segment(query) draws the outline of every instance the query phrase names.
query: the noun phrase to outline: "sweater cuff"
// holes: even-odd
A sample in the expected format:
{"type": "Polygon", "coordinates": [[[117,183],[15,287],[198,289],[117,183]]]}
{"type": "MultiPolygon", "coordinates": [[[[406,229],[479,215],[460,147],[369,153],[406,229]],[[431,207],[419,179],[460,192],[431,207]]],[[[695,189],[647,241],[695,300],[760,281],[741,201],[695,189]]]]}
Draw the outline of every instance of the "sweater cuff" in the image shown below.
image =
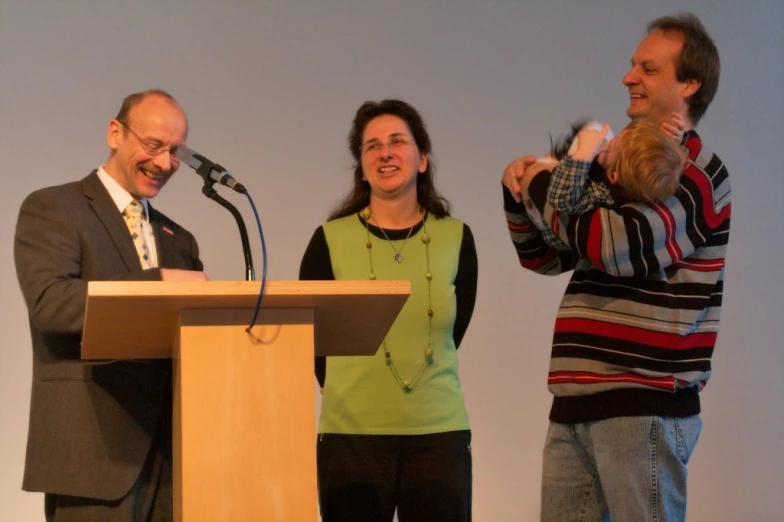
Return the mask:
{"type": "Polygon", "coordinates": [[[525,205],[521,202],[516,202],[510,190],[506,186],[502,184],[504,204],[504,211],[517,214],[525,214],[526,210],[525,205]]]}

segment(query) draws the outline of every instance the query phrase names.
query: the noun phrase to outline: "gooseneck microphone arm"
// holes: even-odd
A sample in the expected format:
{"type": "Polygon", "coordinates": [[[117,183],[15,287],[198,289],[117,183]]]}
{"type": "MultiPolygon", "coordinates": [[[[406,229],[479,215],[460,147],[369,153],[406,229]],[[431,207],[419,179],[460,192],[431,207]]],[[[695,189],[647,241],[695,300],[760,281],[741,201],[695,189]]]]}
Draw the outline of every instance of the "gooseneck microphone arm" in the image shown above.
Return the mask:
{"type": "Polygon", "coordinates": [[[249,196],[244,186],[238,182],[233,177],[226,169],[183,145],[176,148],[175,156],[195,170],[198,175],[202,177],[204,184],[202,191],[204,195],[213,200],[231,212],[235,219],[240,233],[246,268],[246,281],[255,281],[255,275],[246,227],[239,211],[229,202],[217,194],[213,187],[215,183],[226,186],[238,193],[249,196]]]}
{"type": "Polygon", "coordinates": [[[255,281],[255,274],[246,226],[240,213],[235,206],[220,196],[212,186],[217,182],[209,176],[213,172],[216,166],[209,161],[205,160],[196,170],[198,174],[202,176],[204,183],[202,193],[228,210],[234,217],[239,230],[245,262],[246,274],[246,281],[255,281]]]}

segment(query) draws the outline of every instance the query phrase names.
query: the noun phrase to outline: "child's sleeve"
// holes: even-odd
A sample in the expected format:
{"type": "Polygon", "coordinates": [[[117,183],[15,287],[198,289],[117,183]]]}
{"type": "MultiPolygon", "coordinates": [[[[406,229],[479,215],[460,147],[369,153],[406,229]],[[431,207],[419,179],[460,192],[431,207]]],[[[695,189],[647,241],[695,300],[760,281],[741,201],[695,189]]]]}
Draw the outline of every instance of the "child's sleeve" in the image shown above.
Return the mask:
{"type": "Polygon", "coordinates": [[[553,169],[547,196],[547,203],[560,212],[572,215],[579,215],[603,206],[612,206],[615,202],[609,188],[605,184],[596,182],[587,176],[592,162],[582,161],[577,161],[567,157],[553,169]]]}

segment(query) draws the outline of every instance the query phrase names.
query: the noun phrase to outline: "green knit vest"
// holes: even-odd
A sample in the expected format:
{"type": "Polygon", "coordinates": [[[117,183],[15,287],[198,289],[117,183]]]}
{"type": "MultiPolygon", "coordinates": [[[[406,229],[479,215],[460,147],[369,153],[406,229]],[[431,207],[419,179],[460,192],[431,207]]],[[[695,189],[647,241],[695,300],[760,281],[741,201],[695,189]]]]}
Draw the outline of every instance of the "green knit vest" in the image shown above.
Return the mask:
{"type": "MultiPolygon", "coordinates": [[[[463,222],[450,217],[438,219],[428,215],[426,225],[430,241],[428,246],[431,274],[433,364],[429,366],[409,393],[404,392],[385,362],[384,349],[388,350],[402,380],[412,379],[423,365],[428,341],[428,295],[426,247],[422,240],[424,227],[411,237],[403,248],[404,261],[398,264],[394,259],[395,251],[386,240],[371,234],[373,264],[376,280],[410,280],[411,294],[375,356],[328,357],[325,387],[322,402],[319,433],[406,435],[428,434],[470,429],[458,373],[458,360],[453,337],[453,330],[456,314],[455,281],[463,233],[463,222]]],[[[333,272],[336,280],[368,280],[370,272],[365,224],[355,214],[323,224],[333,272]]],[[[403,244],[402,240],[392,242],[399,251],[403,244]]]]}

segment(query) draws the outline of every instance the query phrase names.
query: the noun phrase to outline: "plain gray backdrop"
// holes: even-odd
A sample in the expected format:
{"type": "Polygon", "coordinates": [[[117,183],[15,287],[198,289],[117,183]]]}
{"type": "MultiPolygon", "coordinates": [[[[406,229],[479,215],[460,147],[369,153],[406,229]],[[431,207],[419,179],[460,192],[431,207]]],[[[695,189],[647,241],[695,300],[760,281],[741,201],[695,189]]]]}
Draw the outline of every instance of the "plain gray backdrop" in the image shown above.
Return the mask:
{"type": "MultiPolygon", "coordinates": [[[[722,321],[711,382],[702,394],[704,430],[689,467],[689,521],[782,521],[781,494],[784,489],[784,455],[779,442],[784,426],[784,327],[781,257],[784,180],[781,165],[783,102],[784,6],[780,0],[644,1],[485,0],[356,1],[146,0],[0,0],[0,166],[5,183],[0,195],[0,275],[2,348],[0,352],[0,521],[42,521],[42,495],[21,492],[31,373],[31,353],[26,311],[14,273],[12,237],[21,200],[32,190],[81,178],[106,160],[105,128],[127,93],[153,87],[166,88],[181,102],[190,119],[189,146],[228,168],[250,190],[260,211],[269,248],[269,279],[295,280],[302,253],[312,233],[351,184],[351,161],[345,139],[355,110],[365,100],[400,96],[422,111],[433,139],[439,186],[476,237],[480,270],[476,312],[460,351],[461,374],[474,435],[474,519],[480,522],[532,521],[538,519],[541,454],[550,402],[546,379],[553,321],[567,277],[540,277],[519,267],[507,233],[502,209],[500,176],[507,163],[523,153],[543,153],[549,146],[548,133],[564,132],[572,120],[587,116],[610,121],[616,131],[626,123],[627,91],[620,82],[648,20],[683,9],[696,12],[713,35],[722,56],[722,75],[718,93],[698,131],[727,164],[734,187],[734,208],[722,321]]],[[[197,236],[211,279],[244,279],[241,249],[232,216],[200,194],[200,179],[184,165],[154,204],[197,236]]],[[[243,211],[251,233],[255,224],[245,199],[227,194],[243,211]]],[[[253,240],[256,268],[261,270],[260,242],[253,240]]]]}

